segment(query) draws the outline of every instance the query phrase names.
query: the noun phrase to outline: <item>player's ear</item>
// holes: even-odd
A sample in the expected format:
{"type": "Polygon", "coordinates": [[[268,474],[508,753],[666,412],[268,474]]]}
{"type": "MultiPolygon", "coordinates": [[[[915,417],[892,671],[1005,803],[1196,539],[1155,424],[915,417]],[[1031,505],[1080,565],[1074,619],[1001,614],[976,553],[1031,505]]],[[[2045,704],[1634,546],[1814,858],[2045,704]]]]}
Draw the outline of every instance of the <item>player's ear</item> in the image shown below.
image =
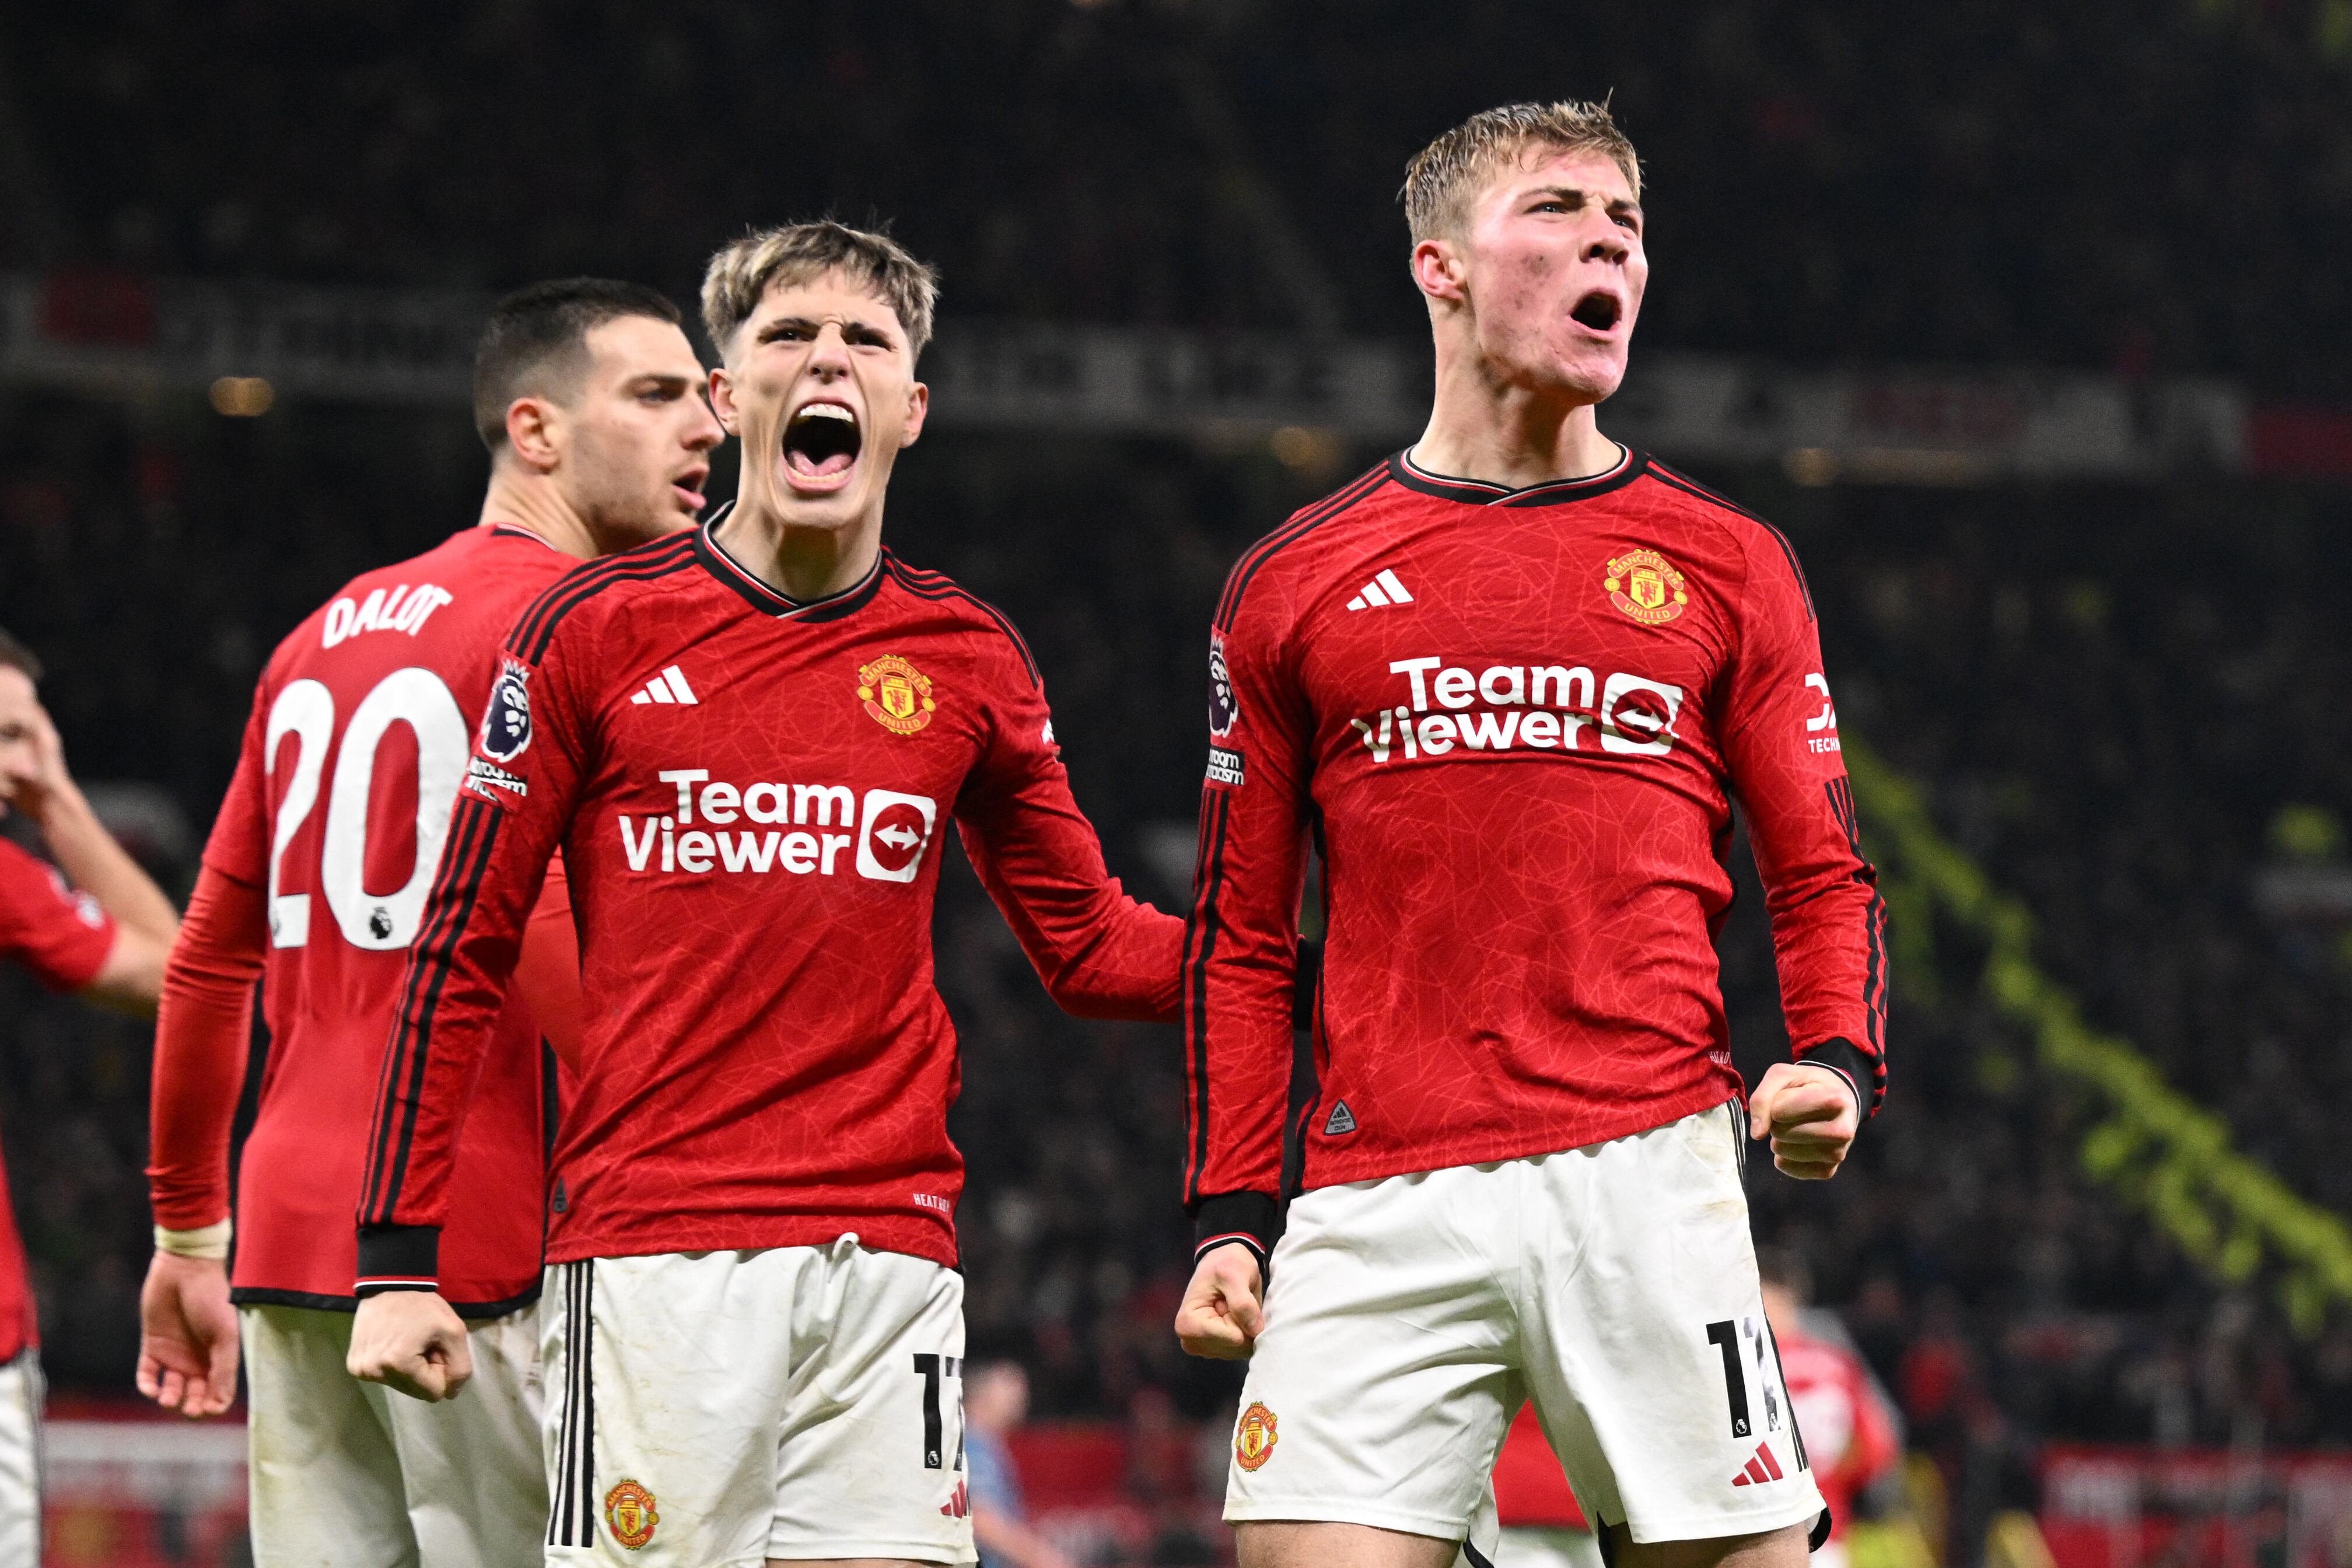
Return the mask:
{"type": "Polygon", "coordinates": [[[727,369],[722,366],[709,370],[709,404],[720,424],[730,436],[740,436],[738,411],[733,395],[731,378],[727,369]]]}
{"type": "Polygon", "coordinates": [[[1459,302],[1465,299],[1462,261],[1455,245],[1446,238],[1432,237],[1415,243],[1409,264],[1417,286],[1430,298],[1459,302]]]}
{"type": "Polygon", "coordinates": [[[919,382],[911,384],[908,392],[908,415],[902,428],[899,445],[902,448],[912,445],[919,438],[928,411],[928,385],[919,382]]]}
{"type": "Polygon", "coordinates": [[[535,396],[522,396],[510,403],[506,415],[507,442],[519,459],[534,470],[544,473],[555,468],[561,459],[560,409],[550,400],[535,396]]]}

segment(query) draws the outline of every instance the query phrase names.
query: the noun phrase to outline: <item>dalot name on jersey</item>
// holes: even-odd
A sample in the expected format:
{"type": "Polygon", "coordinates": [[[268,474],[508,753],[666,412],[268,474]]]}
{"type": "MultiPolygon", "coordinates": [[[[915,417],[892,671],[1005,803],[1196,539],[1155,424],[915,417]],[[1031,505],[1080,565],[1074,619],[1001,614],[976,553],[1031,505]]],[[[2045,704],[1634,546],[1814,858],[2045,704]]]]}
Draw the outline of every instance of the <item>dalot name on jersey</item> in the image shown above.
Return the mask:
{"type": "Polygon", "coordinates": [[[870,881],[913,882],[937,825],[937,804],[929,796],[869,787],[861,794],[844,784],[758,782],[744,785],[712,779],[707,769],[668,769],[656,776],[677,791],[674,812],[617,818],[625,857],[630,871],[677,874],[775,874],[835,876],[846,868],[870,881]]]}
{"type": "Polygon", "coordinates": [[[390,589],[373,588],[359,602],[348,596],[338,597],[328,605],[321,626],[321,646],[330,649],[356,634],[373,631],[395,631],[416,637],[436,610],[455,601],[452,592],[428,582],[412,588],[404,583],[390,589]]]}
{"type": "Polygon", "coordinates": [[[1449,665],[1438,655],[1391,661],[1387,669],[1405,681],[1399,703],[1349,721],[1376,763],[1476,752],[1593,750],[1618,755],[1664,755],[1672,750],[1685,689],[1625,671],[1601,677],[1582,665],[1449,665]]]}

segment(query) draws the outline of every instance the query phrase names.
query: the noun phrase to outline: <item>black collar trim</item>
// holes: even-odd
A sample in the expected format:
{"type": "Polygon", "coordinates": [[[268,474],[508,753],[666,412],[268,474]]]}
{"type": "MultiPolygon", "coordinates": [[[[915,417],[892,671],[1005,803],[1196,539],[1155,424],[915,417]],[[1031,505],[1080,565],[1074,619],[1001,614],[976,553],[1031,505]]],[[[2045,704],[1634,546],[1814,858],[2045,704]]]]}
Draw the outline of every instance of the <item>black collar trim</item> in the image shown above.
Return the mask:
{"type": "Polygon", "coordinates": [[[714,539],[714,529],[732,509],[723,508],[696,531],[696,552],[710,574],[738,593],[757,611],[773,617],[810,623],[830,622],[850,616],[872,599],[881,585],[887,550],[878,551],[875,563],[856,584],[819,600],[802,602],[779,593],[738,563],[714,539]]]}
{"type": "Polygon", "coordinates": [[[1621,458],[1610,468],[1595,475],[1556,480],[1517,489],[1477,480],[1432,474],[1412,462],[1409,447],[1392,455],[1389,462],[1390,476],[1399,484],[1421,493],[1463,504],[1515,507],[1546,506],[1580,500],[1620,489],[1648,470],[1647,454],[1620,444],[1621,458]]]}

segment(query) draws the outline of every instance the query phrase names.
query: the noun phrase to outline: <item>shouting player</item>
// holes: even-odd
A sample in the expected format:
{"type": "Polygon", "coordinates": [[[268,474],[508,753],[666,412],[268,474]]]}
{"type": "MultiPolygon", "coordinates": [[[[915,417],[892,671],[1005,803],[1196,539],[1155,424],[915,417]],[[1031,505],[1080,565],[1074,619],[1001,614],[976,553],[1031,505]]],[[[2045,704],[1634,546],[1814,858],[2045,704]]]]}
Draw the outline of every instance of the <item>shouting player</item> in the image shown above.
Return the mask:
{"type": "Polygon", "coordinates": [[[1200,1259],[1176,1326],[1195,1353],[1251,1357],[1226,1505],[1245,1568],[1444,1564],[1465,1539],[1509,1418],[1530,1397],[1580,1498],[1626,1563],[1798,1564],[1822,1509],[1766,1328],[1740,1181],[1744,1131],[1769,1135],[1783,1172],[1828,1177],[1880,1093],[1885,966],[1874,871],[1862,858],[1808,592],[1786,539],[1764,522],[1598,431],[1594,406],[1618,388],[1647,277],[1636,156],[1603,109],[1517,104],[1475,116],[1414,159],[1402,193],[1437,354],[1435,407],[1423,439],[1254,546],[1230,575],[1212,631],[1212,745],[1187,963],[1190,1173],[1200,1259]],[[1743,805],[1770,910],[1793,1062],[1770,1068],[1742,1118],[1711,940],[1730,901],[1734,798],[1743,805]],[[1318,1090],[1287,1120],[1304,1164],[1278,1248],[1295,924],[1309,836],[1324,856],[1328,928],[1315,1039],[1318,1090]]]}
{"type": "MultiPolygon", "coordinates": [[[[152,1016],[178,919],[168,900],[102,826],[67,769],[58,732],[36,694],[42,666],[29,649],[0,631],[0,817],[15,810],[34,824],[71,882],[16,844],[0,837],[0,959],[23,963],[45,986],[124,1012],[152,1016]]],[[[0,1563],[37,1563],[40,1558],[39,1431],[43,1396],[34,1300],[5,1177],[0,1170],[0,1563]]]]}
{"type": "MultiPolygon", "coordinates": [[[[481,1388],[467,1403],[432,1409],[354,1383],[343,1372],[355,1304],[352,1225],[387,1031],[506,633],[523,606],[574,563],[690,526],[720,430],[703,397],[703,371],[669,300],[635,284],[578,279],[533,286],[497,305],[476,357],[475,420],[492,460],[480,522],[418,557],[361,575],[302,623],[277,649],[258,684],[240,762],[209,841],[184,938],[173,952],[156,1049],[151,1173],[158,1248],[142,1297],[142,1391],[188,1416],[217,1414],[235,1397],[241,1316],[250,1388],[252,1537],[261,1568],[343,1562],[489,1567],[535,1560],[546,1518],[537,1370],[545,1152],[557,1088],[541,1037],[558,1025],[514,1005],[498,1013],[457,1170],[470,1196],[446,1249],[447,1297],[467,1323],[481,1388]],[[229,1232],[228,1144],[246,1059],[252,980],[264,975],[270,1047],[257,1119],[242,1156],[234,1281],[224,1271],[229,1232]]],[[[547,917],[533,924],[552,997],[577,991],[567,913],[551,888],[547,917]]]]}
{"type": "Polygon", "coordinates": [[[947,817],[1057,1003],[1088,1016],[1173,1019],[1182,924],[1122,895],[1070,793],[1035,665],[1004,617],[941,576],[907,565],[880,542],[886,489],[898,454],[920,436],[929,394],[914,376],[937,297],[931,271],[886,237],[825,221],[751,234],[712,258],[703,289],[704,321],[725,363],[711,377],[715,406],[742,447],[740,503],[702,530],[577,571],[536,603],[512,632],[411,968],[367,1152],[353,1372],[430,1399],[455,1392],[469,1371],[465,1337],[442,1299],[441,1236],[483,1200],[451,1160],[520,936],[550,855],[561,845],[578,912],[584,1018],[576,1100],[558,1136],[549,1204],[550,1563],[971,1562],[973,1554],[957,1421],[963,1334],[953,1218],[963,1172],[945,1123],[959,1074],[952,1026],[933,984],[931,916],[947,817]]]}

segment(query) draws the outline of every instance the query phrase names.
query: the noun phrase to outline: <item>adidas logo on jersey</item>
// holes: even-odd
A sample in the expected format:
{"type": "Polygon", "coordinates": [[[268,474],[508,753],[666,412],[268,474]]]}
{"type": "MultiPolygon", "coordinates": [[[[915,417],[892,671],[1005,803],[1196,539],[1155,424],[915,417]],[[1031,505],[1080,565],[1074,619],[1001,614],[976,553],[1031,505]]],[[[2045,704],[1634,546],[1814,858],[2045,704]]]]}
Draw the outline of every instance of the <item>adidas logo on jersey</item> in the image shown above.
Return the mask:
{"type": "Polygon", "coordinates": [[[1733,1488],[1764,1484],[1784,1479],[1783,1473],[1768,1444],[1760,1444],[1739,1475],[1731,1481],[1733,1488]]]}
{"type": "Polygon", "coordinates": [[[1358,1122],[1344,1100],[1339,1100],[1335,1105],[1326,1122],[1323,1130],[1325,1136],[1339,1136],[1351,1133],[1358,1130],[1358,1122]]]}
{"type": "Polygon", "coordinates": [[[697,705],[698,700],[679,668],[673,664],[656,676],[645,689],[632,695],[631,701],[635,704],[660,703],[697,705]]]}
{"type": "Polygon", "coordinates": [[[1358,595],[1348,602],[1345,607],[1349,611],[1412,603],[1414,598],[1391,569],[1382,569],[1371,581],[1367,583],[1358,595]]]}

